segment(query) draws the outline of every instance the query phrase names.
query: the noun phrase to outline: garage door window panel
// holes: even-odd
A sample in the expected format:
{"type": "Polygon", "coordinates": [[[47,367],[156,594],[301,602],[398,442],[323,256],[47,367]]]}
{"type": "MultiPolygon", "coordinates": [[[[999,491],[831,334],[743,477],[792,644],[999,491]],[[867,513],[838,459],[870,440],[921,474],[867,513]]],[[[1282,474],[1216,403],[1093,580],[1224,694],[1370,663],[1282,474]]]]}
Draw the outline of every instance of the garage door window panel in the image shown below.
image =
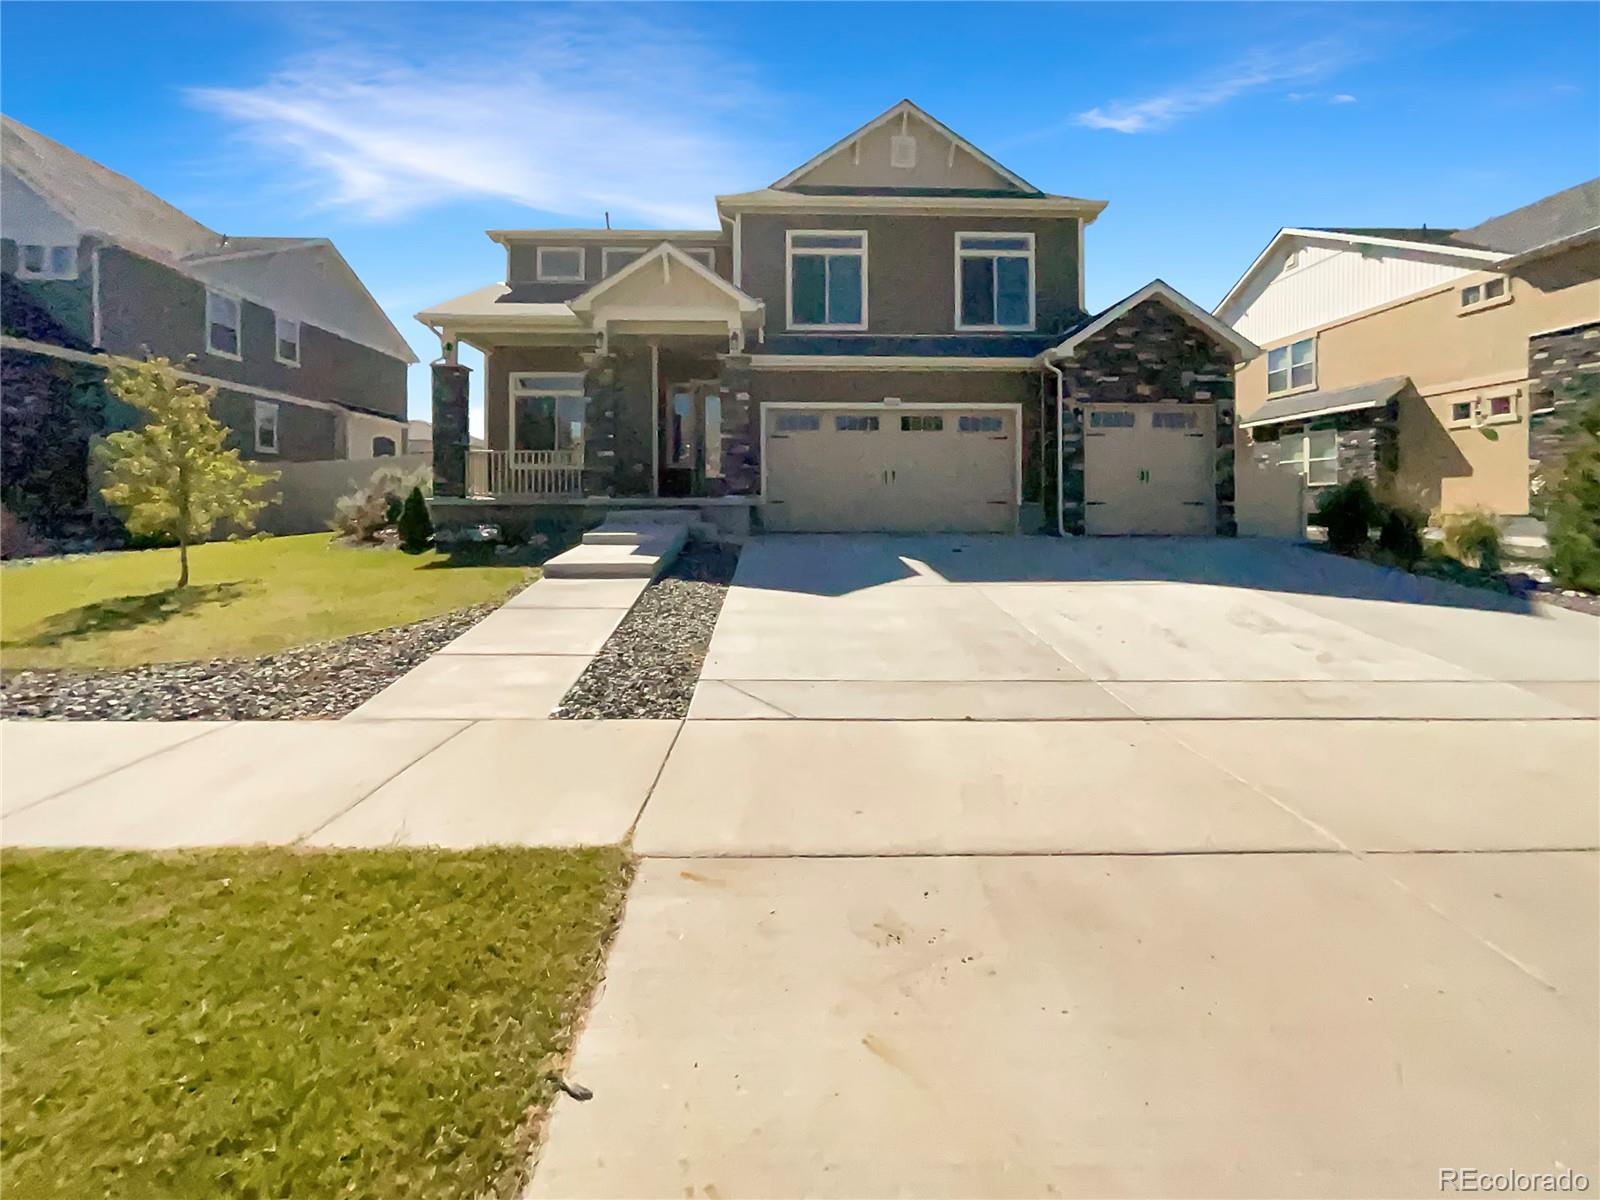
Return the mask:
{"type": "Polygon", "coordinates": [[[943,417],[939,415],[903,415],[900,419],[900,427],[903,432],[941,432],[944,428],[943,417]]]}
{"type": "Polygon", "coordinates": [[[859,330],[867,327],[866,232],[790,231],[787,236],[789,299],[789,327],[799,329],[834,330],[859,330]]]}
{"type": "Polygon", "coordinates": [[[1004,424],[1002,418],[995,416],[960,416],[958,423],[958,431],[964,433],[974,433],[997,434],[1003,432],[1004,424]]]}
{"type": "Polygon", "coordinates": [[[956,234],[956,329],[967,331],[1032,330],[1035,324],[1034,277],[1034,240],[1032,234],[962,233],[956,234]]]}
{"type": "Polygon", "coordinates": [[[880,418],[874,415],[863,416],[855,415],[839,415],[834,418],[836,431],[843,432],[878,432],[880,425],[880,418]]]}
{"type": "Polygon", "coordinates": [[[1136,423],[1136,417],[1134,412],[1127,410],[1092,410],[1090,414],[1090,428],[1133,428],[1136,423]]]}

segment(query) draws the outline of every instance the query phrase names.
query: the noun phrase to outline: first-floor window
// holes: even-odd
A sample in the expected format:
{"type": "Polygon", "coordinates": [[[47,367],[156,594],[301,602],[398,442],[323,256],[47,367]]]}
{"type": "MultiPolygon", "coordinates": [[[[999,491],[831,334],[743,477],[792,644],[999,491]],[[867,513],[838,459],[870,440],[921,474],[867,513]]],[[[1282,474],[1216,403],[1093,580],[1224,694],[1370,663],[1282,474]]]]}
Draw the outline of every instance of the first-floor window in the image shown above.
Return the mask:
{"type": "Polygon", "coordinates": [[[23,277],[45,279],[73,279],[77,277],[77,245],[64,245],[21,244],[18,248],[18,274],[23,277]]]}
{"type": "Polygon", "coordinates": [[[387,457],[396,455],[396,444],[393,438],[379,435],[372,439],[372,457],[387,457]]]}
{"type": "Polygon", "coordinates": [[[279,408],[277,404],[269,401],[256,401],[254,406],[255,426],[255,446],[258,453],[275,454],[279,453],[279,408]]]}
{"type": "Polygon", "coordinates": [[[210,353],[233,358],[241,357],[240,327],[241,305],[239,300],[234,297],[208,290],[206,295],[207,349],[210,353]]]}
{"type": "Polygon", "coordinates": [[[866,329],[866,232],[788,231],[789,326],[793,328],[866,329]]]}
{"type": "Polygon", "coordinates": [[[1286,346],[1275,348],[1268,351],[1267,362],[1268,395],[1315,386],[1316,377],[1316,338],[1305,338],[1286,346]]]}
{"type": "Polygon", "coordinates": [[[1279,463],[1301,475],[1310,487],[1338,484],[1338,435],[1336,430],[1314,430],[1281,435],[1279,441],[1279,463]]]}
{"type": "Polygon", "coordinates": [[[583,451],[585,436],[587,398],[582,374],[552,373],[513,373],[510,378],[510,426],[508,432],[508,448],[515,450],[548,450],[583,451]]]}
{"type": "Polygon", "coordinates": [[[295,366],[300,366],[300,322],[280,316],[275,316],[275,354],[278,362],[295,366]]]}
{"type": "Polygon", "coordinates": [[[957,233],[957,328],[977,330],[1032,330],[1034,323],[1033,261],[1035,240],[1031,233],[957,233]]]}

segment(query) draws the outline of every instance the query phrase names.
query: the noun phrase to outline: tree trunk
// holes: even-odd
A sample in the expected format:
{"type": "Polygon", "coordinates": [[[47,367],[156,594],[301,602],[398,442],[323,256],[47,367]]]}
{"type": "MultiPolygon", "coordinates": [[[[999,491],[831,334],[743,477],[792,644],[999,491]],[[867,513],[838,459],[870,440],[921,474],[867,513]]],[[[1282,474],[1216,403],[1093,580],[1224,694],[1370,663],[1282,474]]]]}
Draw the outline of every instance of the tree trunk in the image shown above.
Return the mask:
{"type": "Polygon", "coordinates": [[[176,588],[180,590],[186,587],[189,581],[188,540],[187,528],[180,531],[180,577],[176,588]]]}
{"type": "Polygon", "coordinates": [[[188,586],[189,578],[188,548],[190,536],[190,498],[188,474],[187,469],[181,463],[178,469],[178,532],[180,555],[180,578],[176,587],[180,590],[188,586]]]}

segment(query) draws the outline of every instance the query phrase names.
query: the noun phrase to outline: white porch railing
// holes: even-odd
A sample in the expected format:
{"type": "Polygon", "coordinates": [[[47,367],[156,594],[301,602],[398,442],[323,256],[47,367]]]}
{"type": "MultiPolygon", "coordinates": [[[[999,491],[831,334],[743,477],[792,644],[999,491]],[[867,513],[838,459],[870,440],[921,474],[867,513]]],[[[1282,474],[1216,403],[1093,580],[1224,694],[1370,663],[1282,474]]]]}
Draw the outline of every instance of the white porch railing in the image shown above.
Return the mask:
{"type": "Polygon", "coordinates": [[[468,451],[466,489],[469,495],[499,498],[564,497],[582,495],[583,453],[581,449],[500,451],[472,449],[468,451]]]}

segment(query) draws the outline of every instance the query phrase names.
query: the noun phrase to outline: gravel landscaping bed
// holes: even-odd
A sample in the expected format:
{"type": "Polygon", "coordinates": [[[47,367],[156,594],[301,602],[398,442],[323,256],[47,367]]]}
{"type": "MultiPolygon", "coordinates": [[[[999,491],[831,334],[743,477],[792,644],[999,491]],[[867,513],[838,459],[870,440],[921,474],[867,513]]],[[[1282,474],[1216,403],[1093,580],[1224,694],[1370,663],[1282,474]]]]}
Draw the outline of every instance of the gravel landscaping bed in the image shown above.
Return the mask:
{"type": "Polygon", "coordinates": [[[737,547],[690,543],[669,570],[647,588],[552,715],[570,719],[680,719],[686,716],[704,657],[738,559],[737,547]]]}
{"type": "Polygon", "coordinates": [[[148,665],[119,672],[19,671],[0,680],[3,717],[93,720],[255,720],[338,718],[347,714],[502,605],[498,600],[405,625],[297,648],[255,659],[228,659],[148,665]]]}

